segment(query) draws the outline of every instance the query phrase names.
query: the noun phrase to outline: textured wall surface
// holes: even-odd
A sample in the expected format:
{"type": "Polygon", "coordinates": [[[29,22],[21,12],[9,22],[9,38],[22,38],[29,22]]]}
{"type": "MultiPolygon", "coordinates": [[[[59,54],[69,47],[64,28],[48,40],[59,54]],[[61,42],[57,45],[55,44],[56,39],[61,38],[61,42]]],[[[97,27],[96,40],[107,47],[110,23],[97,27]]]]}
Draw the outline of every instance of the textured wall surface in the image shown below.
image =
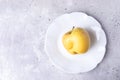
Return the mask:
{"type": "Polygon", "coordinates": [[[120,80],[120,0],[0,0],[0,80],[120,80]],[[86,13],[98,19],[106,33],[108,42],[107,49],[105,57],[102,62],[98,66],[98,67],[91,71],[87,73],[79,74],[68,74],[60,71],[55,67],[53,66],[49,60],[49,59],[44,50],[44,43],[46,31],[48,27],[48,26],[54,19],[63,14],[66,13],[74,12],[75,11],[81,11],[86,13]]]}

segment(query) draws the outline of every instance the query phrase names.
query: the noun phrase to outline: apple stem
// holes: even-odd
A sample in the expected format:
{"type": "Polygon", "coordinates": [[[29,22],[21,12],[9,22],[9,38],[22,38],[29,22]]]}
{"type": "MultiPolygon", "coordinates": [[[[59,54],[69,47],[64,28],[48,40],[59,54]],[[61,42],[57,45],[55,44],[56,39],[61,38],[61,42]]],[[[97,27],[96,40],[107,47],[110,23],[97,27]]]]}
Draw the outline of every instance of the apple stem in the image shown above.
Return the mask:
{"type": "Polygon", "coordinates": [[[76,27],[74,26],[73,26],[72,30],[76,27]]]}

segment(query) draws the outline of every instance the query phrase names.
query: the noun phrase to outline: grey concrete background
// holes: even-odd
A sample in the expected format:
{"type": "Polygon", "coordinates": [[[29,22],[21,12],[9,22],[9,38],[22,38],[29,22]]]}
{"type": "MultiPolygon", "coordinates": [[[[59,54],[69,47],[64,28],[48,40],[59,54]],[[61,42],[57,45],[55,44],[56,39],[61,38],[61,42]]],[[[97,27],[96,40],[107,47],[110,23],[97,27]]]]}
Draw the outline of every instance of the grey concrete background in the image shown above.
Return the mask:
{"type": "Polygon", "coordinates": [[[0,80],[120,80],[120,0],[0,0],[0,80]],[[48,26],[54,19],[63,14],[66,13],[74,12],[75,11],[81,11],[86,13],[96,18],[102,25],[102,26],[106,33],[108,42],[107,49],[105,57],[102,62],[98,67],[91,71],[87,73],[79,74],[70,74],[59,71],[56,67],[53,66],[49,60],[49,59],[44,50],[44,43],[46,31],[48,27],[48,26]]]}

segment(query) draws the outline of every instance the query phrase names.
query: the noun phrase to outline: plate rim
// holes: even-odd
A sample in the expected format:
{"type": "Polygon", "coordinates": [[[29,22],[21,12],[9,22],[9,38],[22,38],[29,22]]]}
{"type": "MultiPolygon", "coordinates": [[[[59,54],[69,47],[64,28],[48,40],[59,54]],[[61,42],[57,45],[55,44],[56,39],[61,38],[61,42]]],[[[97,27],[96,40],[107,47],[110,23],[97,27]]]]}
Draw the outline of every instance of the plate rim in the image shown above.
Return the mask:
{"type": "Polygon", "coordinates": [[[57,17],[55,17],[57,18],[53,20],[50,24],[50,25],[48,25],[47,31],[45,36],[45,40],[44,49],[46,53],[49,58],[50,62],[57,68],[62,71],[68,73],[76,74],[80,73],[84,73],[94,70],[103,60],[105,56],[106,52],[107,41],[107,37],[105,32],[102,26],[99,21],[95,18],[83,12],[73,12],[69,13],[66,13],[61,15],[57,17]],[[100,27],[103,32],[105,36],[105,42],[104,49],[105,49],[103,58],[95,65],[96,66],[91,69],[91,70],[83,72],[77,71],[79,72],[72,72],[66,71],[63,69],[58,65],[56,65],[50,56],[49,53],[46,48],[48,47],[46,47],[47,35],[50,28],[51,27],[53,26],[51,26],[56,20],[64,15],[68,15],[76,13],[84,14],[88,17],[90,17],[94,19],[95,21],[96,19],[96,21],[100,26],[100,27]]]}

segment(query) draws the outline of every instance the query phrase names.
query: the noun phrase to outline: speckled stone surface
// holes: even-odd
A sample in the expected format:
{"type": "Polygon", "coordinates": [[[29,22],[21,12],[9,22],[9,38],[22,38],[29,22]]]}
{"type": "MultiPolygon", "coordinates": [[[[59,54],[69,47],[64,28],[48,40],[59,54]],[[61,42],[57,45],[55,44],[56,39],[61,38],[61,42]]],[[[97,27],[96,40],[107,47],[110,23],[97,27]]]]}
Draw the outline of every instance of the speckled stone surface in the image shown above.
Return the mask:
{"type": "Polygon", "coordinates": [[[120,80],[120,0],[0,0],[0,80],[120,80]],[[103,28],[106,33],[108,42],[106,54],[102,62],[93,70],[89,72],[81,74],[70,74],[60,71],[55,67],[53,66],[49,60],[49,59],[44,50],[44,45],[45,35],[48,28],[48,25],[56,18],[61,15],[65,13],[75,12],[77,11],[81,11],[86,13],[96,18],[101,23],[103,28]]]}

